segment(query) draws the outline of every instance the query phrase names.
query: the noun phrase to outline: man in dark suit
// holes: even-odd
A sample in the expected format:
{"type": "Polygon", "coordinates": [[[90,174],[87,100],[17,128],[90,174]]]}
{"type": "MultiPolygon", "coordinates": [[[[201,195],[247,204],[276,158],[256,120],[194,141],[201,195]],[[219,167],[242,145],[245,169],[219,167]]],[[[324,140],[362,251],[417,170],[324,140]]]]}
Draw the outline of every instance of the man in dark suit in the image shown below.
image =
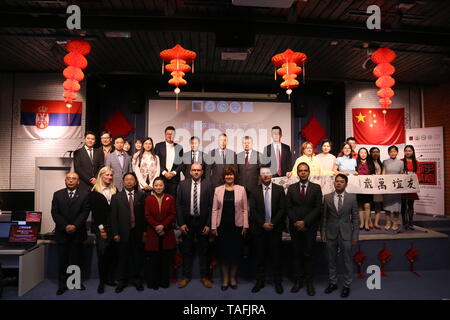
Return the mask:
{"type": "Polygon", "coordinates": [[[183,168],[182,158],[183,160],[183,150],[181,145],[174,143],[175,129],[172,125],[165,128],[165,141],[157,143],[154,149],[155,154],[159,157],[160,165],[161,175],[165,180],[165,192],[166,192],[176,198],[177,188],[180,181],[180,173],[183,168]]]}
{"type": "Polygon", "coordinates": [[[103,157],[101,149],[94,149],[94,145],[96,140],[95,134],[90,131],[86,131],[84,141],[85,145],[79,149],[74,152],[74,171],[79,175],[80,179],[80,188],[86,191],[90,191],[96,181],[97,174],[103,165],[103,157]]]}
{"type": "Polygon", "coordinates": [[[308,295],[313,296],[315,292],[313,281],[313,274],[314,252],[317,233],[321,217],[322,197],[322,193],[320,185],[308,181],[310,173],[310,169],[307,163],[301,162],[297,167],[297,171],[300,181],[289,186],[287,194],[287,211],[290,223],[290,232],[293,251],[293,262],[295,283],[290,292],[297,292],[303,287],[303,281],[306,281],[308,295]]]}
{"type": "Polygon", "coordinates": [[[345,272],[344,275],[344,286],[341,293],[341,297],[345,298],[349,296],[353,273],[353,266],[351,246],[357,244],[359,233],[359,227],[358,206],[355,194],[350,194],[345,191],[348,181],[348,176],[339,173],[335,178],[334,186],[335,192],[325,195],[324,199],[321,235],[322,241],[326,243],[328,257],[329,279],[329,284],[325,291],[326,295],[337,289],[337,252],[339,247],[344,259],[345,272]]]}
{"type": "Polygon", "coordinates": [[[198,136],[192,136],[190,139],[190,144],[191,148],[189,152],[184,152],[183,157],[183,161],[182,159],[183,165],[182,171],[185,179],[189,179],[191,177],[190,174],[191,165],[195,163],[199,163],[203,165],[204,171],[205,172],[209,171],[207,167],[209,162],[207,159],[208,155],[203,152],[199,150],[200,140],[198,136]]]}
{"type": "Polygon", "coordinates": [[[111,153],[107,154],[105,161],[105,166],[113,168],[114,174],[114,182],[116,187],[118,191],[122,191],[123,187],[122,180],[125,173],[132,171],[131,157],[123,150],[125,139],[123,136],[116,136],[114,139],[114,148],[115,150],[111,153]]]}
{"type": "Polygon", "coordinates": [[[184,180],[179,184],[176,201],[177,205],[177,223],[182,233],[182,239],[181,250],[183,258],[182,275],[182,279],[177,286],[182,289],[190,282],[192,275],[192,267],[196,245],[199,260],[201,283],[208,288],[212,288],[212,283],[208,278],[208,272],[207,253],[209,241],[209,233],[210,229],[213,191],[207,179],[201,179],[203,172],[203,164],[195,163],[191,165],[190,174],[191,178],[184,180]]]}
{"type": "Polygon", "coordinates": [[[282,134],[282,129],[278,126],[273,126],[271,132],[273,142],[269,145],[264,148],[264,165],[270,165],[271,171],[274,177],[286,176],[286,173],[291,171],[292,165],[292,157],[291,150],[289,146],[281,142],[282,134]]]}
{"type": "Polygon", "coordinates": [[[144,214],[145,194],[136,190],[137,180],[135,174],[129,172],[124,175],[123,180],[124,189],[120,192],[112,196],[111,203],[111,222],[114,241],[118,242],[118,264],[117,268],[118,278],[118,284],[115,291],[119,294],[127,285],[128,281],[133,279],[135,286],[138,291],[143,291],[143,262],[144,240],[146,228],[146,222],[144,214]]]}
{"type": "Polygon", "coordinates": [[[236,163],[237,161],[235,152],[227,148],[227,136],[225,133],[221,133],[218,138],[218,148],[211,150],[208,160],[210,161],[209,170],[206,175],[210,180],[212,187],[214,188],[220,185],[225,184],[222,177],[223,169],[228,165],[232,165],[237,169],[236,163]]]}
{"type": "MultiPolygon", "coordinates": [[[[79,188],[79,176],[74,171],[66,174],[65,180],[66,188],[56,191],[53,196],[51,213],[55,224],[55,239],[58,245],[59,281],[58,289],[56,294],[61,296],[67,289],[67,269],[69,265],[76,265],[82,268],[83,252],[83,243],[87,238],[86,223],[90,210],[88,200],[88,192],[79,188]]],[[[81,284],[80,290],[85,290],[85,287],[81,284]]]]}
{"type": "Polygon", "coordinates": [[[256,283],[252,290],[253,294],[259,291],[265,286],[265,272],[266,256],[270,256],[272,262],[274,282],[276,293],[283,294],[281,261],[282,231],[285,225],[286,211],[286,197],[283,187],[273,183],[270,168],[264,167],[260,169],[260,175],[261,185],[252,190],[250,200],[250,227],[253,237],[256,266],[256,283]]]}
{"type": "Polygon", "coordinates": [[[258,178],[259,174],[259,170],[261,166],[261,154],[257,151],[253,149],[253,139],[249,136],[245,136],[243,139],[243,151],[237,154],[237,164],[239,176],[238,180],[238,184],[245,187],[248,193],[253,190],[257,187],[259,182],[258,178]]]}

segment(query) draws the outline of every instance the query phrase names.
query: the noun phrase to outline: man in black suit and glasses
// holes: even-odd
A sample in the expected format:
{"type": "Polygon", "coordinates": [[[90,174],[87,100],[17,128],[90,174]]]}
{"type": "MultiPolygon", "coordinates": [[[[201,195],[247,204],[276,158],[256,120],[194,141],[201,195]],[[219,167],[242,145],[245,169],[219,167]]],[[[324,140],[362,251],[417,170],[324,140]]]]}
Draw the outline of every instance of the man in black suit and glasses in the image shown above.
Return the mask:
{"type": "Polygon", "coordinates": [[[290,223],[290,232],[293,251],[294,278],[295,282],[290,292],[297,292],[302,288],[304,280],[306,282],[308,295],[315,296],[315,290],[313,282],[313,273],[314,253],[317,233],[321,219],[322,201],[322,193],[320,185],[308,181],[310,173],[310,169],[308,164],[301,162],[297,167],[297,171],[300,181],[289,186],[287,194],[287,212],[290,223]]]}
{"type": "MultiPolygon", "coordinates": [[[[88,192],[79,188],[79,177],[77,173],[73,172],[68,172],[65,179],[66,188],[56,191],[53,196],[51,212],[55,225],[55,238],[58,248],[59,278],[59,286],[56,294],[61,296],[67,289],[67,269],[69,265],[76,265],[82,268],[83,252],[83,242],[87,239],[86,222],[89,215],[90,209],[88,201],[88,192]]],[[[85,290],[84,284],[81,284],[80,290],[85,290]]]]}
{"type": "Polygon", "coordinates": [[[137,178],[134,173],[128,172],[123,177],[123,185],[124,187],[122,191],[113,195],[111,201],[111,222],[114,241],[118,242],[118,264],[117,268],[118,282],[115,292],[120,294],[127,285],[129,280],[134,280],[135,287],[139,291],[143,291],[143,273],[144,235],[146,228],[146,222],[144,214],[145,198],[145,193],[138,191],[136,187],[137,183],[137,178]]]}
{"type": "Polygon", "coordinates": [[[196,247],[198,254],[200,268],[200,280],[203,285],[208,288],[212,287],[212,283],[208,278],[208,270],[207,253],[209,241],[209,234],[211,222],[211,217],[213,190],[207,179],[201,179],[203,174],[203,164],[193,163],[190,169],[190,178],[183,181],[179,184],[176,201],[177,205],[177,223],[182,233],[182,243],[180,247],[183,257],[182,278],[178,285],[179,288],[183,288],[190,282],[192,275],[192,266],[196,247]]]}
{"type": "Polygon", "coordinates": [[[261,185],[251,191],[250,204],[250,229],[253,236],[254,248],[256,264],[256,283],[252,290],[253,294],[259,291],[265,286],[265,259],[267,255],[271,257],[274,282],[276,292],[280,294],[283,293],[281,260],[282,232],[285,225],[286,211],[286,198],[283,186],[272,183],[272,175],[269,167],[264,167],[260,169],[260,177],[261,185]]]}

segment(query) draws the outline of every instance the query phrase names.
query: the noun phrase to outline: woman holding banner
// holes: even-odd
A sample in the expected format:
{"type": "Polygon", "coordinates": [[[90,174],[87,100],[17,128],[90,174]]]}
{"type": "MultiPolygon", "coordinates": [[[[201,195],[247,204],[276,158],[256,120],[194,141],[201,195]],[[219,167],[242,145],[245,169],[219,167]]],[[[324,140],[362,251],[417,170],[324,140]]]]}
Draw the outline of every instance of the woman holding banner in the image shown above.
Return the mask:
{"type": "MultiPolygon", "coordinates": [[[[402,194],[401,210],[403,229],[408,230],[406,229],[414,230],[413,224],[414,208],[414,201],[419,199],[417,193],[408,193],[406,194],[402,194]]],[[[407,145],[404,149],[403,169],[406,174],[414,173],[419,174],[419,167],[418,162],[416,159],[415,150],[412,145],[407,145]]]]}
{"type": "MultiPolygon", "coordinates": [[[[364,228],[366,231],[370,231],[373,227],[371,216],[371,209],[370,204],[373,198],[371,194],[357,194],[357,199],[359,208],[360,226],[360,230],[364,228]]],[[[373,163],[366,148],[360,148],[358,152],[357,163],[356,167],[358,175],[373,175],[375,172],[375,168],[373,163]]]]}
{"type": "MultiPolygon", "coordinates": [[[[380,149],[377,147],[372,147],[369,152],[370,154],[371,161],[373,162],[375,170],[375,174],[377,175],[381,175],[383,170],[383,165],[380,159],[380,149]]],[[[373,197],[373,201],[375,208],[375,220],[373,225],[375,229],[376,229],[380,230],[381,228],[379,224],[379,222],[383,200],[383,195],[379,194],[374,194],[373,197]]],[[[369,225],[372,225],[372,222],[370,218],[370,222],[369,225]]]]}

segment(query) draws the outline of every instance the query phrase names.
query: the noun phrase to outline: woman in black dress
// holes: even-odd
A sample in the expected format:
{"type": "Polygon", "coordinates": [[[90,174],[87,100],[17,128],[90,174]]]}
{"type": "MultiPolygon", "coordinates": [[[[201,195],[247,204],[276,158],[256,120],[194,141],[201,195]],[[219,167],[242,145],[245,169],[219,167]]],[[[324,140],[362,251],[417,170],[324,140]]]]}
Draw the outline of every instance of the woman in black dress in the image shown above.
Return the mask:
{"type": "Polygon", "coordinates": [[[216,188],[214,196],[213,205],[211,226],[212,234],[217,237],[218,252],[221,265],[223,279],[222,284],[222,290],[227,290],[229,285],[233,289],[237,289],[237,281],[236,277],[238,265],[242,254],[244,243],[243,238],[246,234],[248,229],[248,217],[247,198],[245,188],[239,185],[234,185],[237,178],[237,172],[235,168],[231,166],[226,166],[223,171],[223,176],[225,184],[216,188]]]}
{"type": "Polygon", "coordinates": [[[100,281],[97,291],[100,294],[104,293],[104,288],[105,284],[111,285],[115,285],[114,280],[114,261],[116,250],[115,242],[112,239],[112,232],[110,218],[110,204],[112,195],[116,193],[117,190],[113,182],[113,170],[109,167],[103,167],[99,172],[96,182],[89,196],[92,214],[92,233],[94,233],[96,237],[96,243],[99,277],[100,281]]]}

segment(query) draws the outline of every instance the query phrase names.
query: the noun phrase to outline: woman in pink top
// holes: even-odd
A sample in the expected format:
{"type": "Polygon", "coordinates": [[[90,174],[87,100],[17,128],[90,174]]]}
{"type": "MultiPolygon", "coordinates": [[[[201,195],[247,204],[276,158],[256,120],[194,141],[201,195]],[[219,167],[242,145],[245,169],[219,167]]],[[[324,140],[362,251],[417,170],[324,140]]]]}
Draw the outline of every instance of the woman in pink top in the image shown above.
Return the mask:
{"type": "Polygon", "coordinates": [[[217,237],[218,252],[222,271],[222,290],[227,290],[229,285],[233,289],[237,289],[237,282],[236,277],[238,264],[241,257],[244,245],[243,239],[246,234],[249,227],[248,222],[248,205],[246,192],[244,186],[236,185],[237,175],[237,170],[232,166],[226,166],[223,171],[223,178],[226,184],[216,187],[214,195],[212,210],[211,229],[213,235],[217,237]]]}

